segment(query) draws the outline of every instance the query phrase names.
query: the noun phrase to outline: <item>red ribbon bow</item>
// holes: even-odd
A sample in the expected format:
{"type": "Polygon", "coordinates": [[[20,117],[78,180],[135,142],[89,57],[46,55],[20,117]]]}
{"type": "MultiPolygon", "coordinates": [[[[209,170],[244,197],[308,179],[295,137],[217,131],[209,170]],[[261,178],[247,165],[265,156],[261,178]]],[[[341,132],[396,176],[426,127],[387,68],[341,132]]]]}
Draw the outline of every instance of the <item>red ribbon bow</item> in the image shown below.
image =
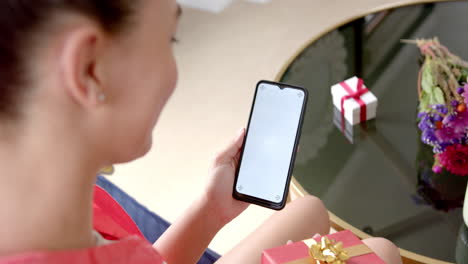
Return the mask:
{"type": "Polygon", "coordinates": [[[349,99],[354,99],[360,106],[360,119],[361,123],[365,122],[367,119],[367,108],[365,102],[360,98],[361,96],[369,91],[368,89],[364,87],[362,78],[358,78],[357,88],[354,92],[346,82],[341,82],[340,84],[345,90],[349,94],[341,98],[341,108],[342,118],[344,121],[345,115],[344,102],[349,99]]]}

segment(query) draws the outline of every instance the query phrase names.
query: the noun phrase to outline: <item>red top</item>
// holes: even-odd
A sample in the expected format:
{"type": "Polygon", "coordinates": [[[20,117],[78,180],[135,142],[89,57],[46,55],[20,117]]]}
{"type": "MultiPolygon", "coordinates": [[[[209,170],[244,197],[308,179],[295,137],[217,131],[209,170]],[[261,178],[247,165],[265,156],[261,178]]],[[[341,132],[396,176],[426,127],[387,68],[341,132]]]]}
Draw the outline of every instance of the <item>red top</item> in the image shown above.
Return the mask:
{"type": "Polygon", "coordinates": [[[0,264],[24,264],[28,263],[43,264],[57,264],[61,263],[74,264],[99,264],[110,263],[117,264],[121,263],[158,264],[163,264],[163,259],[152,246],[144,237],[136,225],[130,217],[118,203],[104,190],[96,185],[93,207],[94,213],[94,229],[98,232],[105,238],[109,240],[119,240],[112,243],[105,245],[87,249],[60,251],[31,252],[9,257],[0,257],[0,264]]]}
{"type": "Polygon", "coordinates": [[[135,235],[144,239],[144,237],[135,223],[122,207],[102,188],[96,185],[95,188],[93,207],[94,219],[93,217],[94,230],[98,231],[105,239],[112,240],[117,240],[131,235],[135,235]]]}

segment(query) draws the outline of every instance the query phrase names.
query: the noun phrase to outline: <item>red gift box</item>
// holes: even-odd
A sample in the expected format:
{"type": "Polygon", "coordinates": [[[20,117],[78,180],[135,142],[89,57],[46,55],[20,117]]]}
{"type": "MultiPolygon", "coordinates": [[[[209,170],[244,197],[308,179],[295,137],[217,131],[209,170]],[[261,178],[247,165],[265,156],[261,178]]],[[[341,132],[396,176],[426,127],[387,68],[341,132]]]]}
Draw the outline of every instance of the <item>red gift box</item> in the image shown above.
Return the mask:
{"type": "MultiPolygon", "coordinates": [[[[306,264],[327,263],[325,262],[319,262],[311,257],[309,250],[312,239],[303,241],[270,249],[264,250],[262,256],[262,264],[306,264]]],[[[333,240],[337,242],[341,242],[345,252],[348,252],[351,258],[344,263],[349,264],[384,264],[386,263],[374,253],[373,253],[363,244],[361,240],[348,230],[343,231],[325,236],[330,240],[333,240]],[[351,256],[355,254],[350,252],[353,251],[358,252],[359,255],[352,257],[351,256]],[[363,250],[364,254],[359,254],[359,251],[364,248],[368,249],[363,250]]],[[[320,243],[321,238],[317,238],[314,240],[320,243]]]]}

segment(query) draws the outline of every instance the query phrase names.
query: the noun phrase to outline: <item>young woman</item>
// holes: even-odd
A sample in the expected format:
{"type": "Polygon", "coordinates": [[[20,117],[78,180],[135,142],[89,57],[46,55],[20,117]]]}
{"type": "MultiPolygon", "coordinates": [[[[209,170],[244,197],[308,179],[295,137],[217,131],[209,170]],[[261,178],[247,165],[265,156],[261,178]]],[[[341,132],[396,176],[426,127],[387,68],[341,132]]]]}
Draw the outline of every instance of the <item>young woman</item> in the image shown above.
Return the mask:
{"type": "MultiPolygon", "coordinates": [[[[128,216],[103,189],[95,189],[96,175],[100,169],[111,164],[129,162],[146,154],[152,145],[152,131],[165,104],[176,86],[177,73],[171,46],[180,10],[174,0],[2,0],[0,4],[0,165],[2,169],[0,179],[0,263],[95,263],[196,263],[216,233],[245,209],[247,204],[232,199],[231,190],[240,147],[244,137],[244,130],[217,156],[212,167],[212,180],[204,193],[152,246],[135,227],[124,226],[128,216]],[[108,233],[110,225],[115,229],[108,233]]],[[[274,215],[241,243],[220,259],[218,263],[259,263],[262,249],[284,244],[288,240],[302,240],[318,233],[326,234],[329,230],[327,210],[316,197],[306,197],[293,201],[282,211],[274,215]]],[[[388,241],[381,239],[366,241],[387,263],[400,263],[397,249],[388,241]]],[[[115,195],[117,189],[101,178],[100,185],[115,195]]],[[[123,203],[132,199],[122,194],[118,199],[123,203]]],[[[145,211],[140,207],[134,207],[130,215],[135,216],[138,210],[145,211]]],[[[145,238],[152,232],[150,228],[145,231],[145,238]]],[[[147,214],[149,219],[155,215],[147,214]]]]}

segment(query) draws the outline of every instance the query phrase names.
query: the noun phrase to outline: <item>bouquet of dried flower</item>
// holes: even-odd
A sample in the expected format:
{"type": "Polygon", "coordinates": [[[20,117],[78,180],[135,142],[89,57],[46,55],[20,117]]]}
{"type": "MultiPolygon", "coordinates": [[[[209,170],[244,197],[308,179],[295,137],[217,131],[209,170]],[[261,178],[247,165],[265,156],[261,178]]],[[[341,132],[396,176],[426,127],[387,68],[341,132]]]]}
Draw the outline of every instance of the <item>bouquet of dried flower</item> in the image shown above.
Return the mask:
{"type": "Polygon", "coordinates": [[[421,132],[421,138],[422,142],[432,147],[434,155],[434,163],[431,169],[436,173],[440,173],[444,170],[459,176],[468,176],[468,113],[467,109],[468,99],[468,63],[450,52],[445,46],[441,45],[437,38],[432,39],[421,39],[407,42],[417,44],[423,57],[423,63],[420,70],[418,81],[419,109],[418,118],[418,126],[421,132]]]}

